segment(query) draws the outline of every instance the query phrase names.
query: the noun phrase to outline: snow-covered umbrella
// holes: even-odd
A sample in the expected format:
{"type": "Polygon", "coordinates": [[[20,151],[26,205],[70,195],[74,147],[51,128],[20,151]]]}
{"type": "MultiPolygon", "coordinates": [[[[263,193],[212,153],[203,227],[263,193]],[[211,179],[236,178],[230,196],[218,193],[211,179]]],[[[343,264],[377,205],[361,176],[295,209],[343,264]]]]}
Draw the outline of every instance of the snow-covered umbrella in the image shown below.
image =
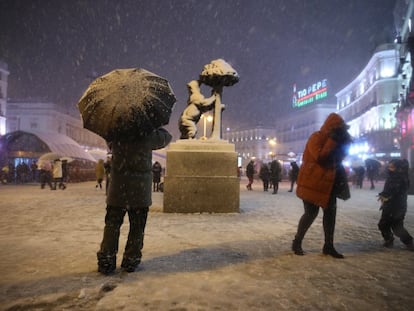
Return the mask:
{"type": "Polygon", "coordinates": [[[108,141],[112,141],[113,139],[130,135],[144,135],[161,126],[168,124],[171,113],[176,100],[174,93],[169,83],[166,79],[144,69],[136,68],[128,69],[116,69],[98,78],[92,82],[79,101],[78,105],[82,118],[84,127],[99,135],[108,141]]]}
{"type": "Polygon", "coordinates": [[[62,161],[67,161],[65,162],[70,163],[74,161],[74,159],[70,157],[66,156],[62,157],[59,159],[62,161]]]}

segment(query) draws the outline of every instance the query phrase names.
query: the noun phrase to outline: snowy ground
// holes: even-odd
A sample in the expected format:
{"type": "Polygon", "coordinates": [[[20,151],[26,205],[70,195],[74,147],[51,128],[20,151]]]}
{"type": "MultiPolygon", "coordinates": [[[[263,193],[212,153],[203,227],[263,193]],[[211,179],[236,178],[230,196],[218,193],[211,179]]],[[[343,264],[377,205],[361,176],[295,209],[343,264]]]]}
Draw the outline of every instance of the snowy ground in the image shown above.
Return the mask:
{"type": "MultiPolygon", "coordinates": [[[[375,191],[352,189],[352,197],[348,202],[339,201],[335,247],[346,255],[344,261],[321,255],[323,237],[320,214],[305,239],[304,248],[308,253],[304,257],[292,255],[290,247],[302,209],[301,201],[287,191],[287,184],[283,184],[278,195],[262,192],[257,181],[253,191],[246,192],[244,179],[241,184],[241,214],[162,214],[162,193],[155,193],[147,226],[143,262],[137,272],[128,274],[119,270],[112,276],[104,276],[97,273],[96,254],[102,235],[105,201],[104,191],[96,191],[93,182],[68,185],[65,191],[41,190],[38,185],[0,185],[0,276],[0,310],[353,310],[414,310],[414,252],[406,251],[399,242],[392,250],[381,248],[382,240],[376,226],[379,217],[378,204],[375,197],[381,185],[375,191]]],[[[414,197],[410,195],[406,226],[414,235],[414,197]]],[[[128,224],[126,219],[121,238],[121,251],[124,245],[128,224]]]]}

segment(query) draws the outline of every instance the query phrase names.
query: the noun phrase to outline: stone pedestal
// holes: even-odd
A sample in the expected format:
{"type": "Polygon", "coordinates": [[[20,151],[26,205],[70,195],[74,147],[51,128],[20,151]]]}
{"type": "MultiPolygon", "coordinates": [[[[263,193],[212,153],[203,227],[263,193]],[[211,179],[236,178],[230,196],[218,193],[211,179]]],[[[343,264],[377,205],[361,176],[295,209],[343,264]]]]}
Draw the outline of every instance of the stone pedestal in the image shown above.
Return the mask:
{"type": "Polygon", "coordinates": [[[234,145],[222,140],[178,140],[177,142],[170,144],[167,155],[166,175],[164,179],[164,201],[163,205],[164,212],[175,213],[226,213],[239,212],[239,199],[240,191],[239,180],[237,176],[237,154],[235,151],[234,145]]]}

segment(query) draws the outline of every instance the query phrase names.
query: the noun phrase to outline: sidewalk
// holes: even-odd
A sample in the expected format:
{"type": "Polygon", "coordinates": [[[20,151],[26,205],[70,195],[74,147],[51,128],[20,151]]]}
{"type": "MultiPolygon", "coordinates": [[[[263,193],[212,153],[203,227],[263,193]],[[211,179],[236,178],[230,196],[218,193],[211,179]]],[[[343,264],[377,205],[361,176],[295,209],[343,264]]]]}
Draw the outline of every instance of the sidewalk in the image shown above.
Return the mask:
{"type": "MultiPolygon", "coordinates": [[[[119,270],[112,276],[104,276],[96,273],[96,253],[102,236],[105,202],[105,193],[95,190],[95,183],[69,184],[65,191],[40,190],[39,185],[13,186],[0,186],[0,209],[2,213],[0,220],[0,310],[317,310],[411,310],[414,303],[412,292],[414,285],[414,253],[406,250],[397,242],[393,250],[381,248],[382,240],[376,225],[380,217],[376,196],[382,186],[378,185],[376,190],[352,189],[352,198],[345,202],[339,200],[336,235],[336,246],[347,258],[340,260],[322,255],[323,234],[320,214],[306,236],[303,246],[307,254],[303,256],[293,256],[290,247],[299,218],[303,211],[302,203],[294,194],[287,192],[288,182],[283,182],[277,195],[262,191],[261,185],[257,180],[253,185],[253,191],[246,191],[244,179],[240,184],[241,212],[233,214],[162,214],[162,193],[154,193],[147,226],[142,264],[137,272],[128,274],[119,270]]],[[[407,229],[414,234],[414,197],[409,195],[409,209],[406,219],[407,229]]],[[[126,218],[120,241],[120,255],[124,247],[128,225],[126,218]]]]}

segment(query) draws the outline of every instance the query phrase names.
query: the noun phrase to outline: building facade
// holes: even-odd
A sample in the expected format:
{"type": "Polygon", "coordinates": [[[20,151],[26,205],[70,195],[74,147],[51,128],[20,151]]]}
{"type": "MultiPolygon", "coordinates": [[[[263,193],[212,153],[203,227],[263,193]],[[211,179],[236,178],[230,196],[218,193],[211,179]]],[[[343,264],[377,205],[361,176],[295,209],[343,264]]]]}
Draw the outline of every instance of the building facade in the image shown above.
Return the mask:
{"type": "Polygon", "coordinates": [[[8,77],[9,73],[7,64],[1,61],[0,62],[0,136],[5,134],[6,132],[6,111],[7,97],[8,81],[8,77]]]}
{"type": "Polygon", "coordinates": [[[48,102],[36,101],[9,101],[7,104],[7,133],[16,131],[39,132],[48,132],[62,134],[68,136],[79,144],[85,149],[100,149],[106,152],[107,148],[105,140],[99,136],[83,128],[82,121],[78,118],[73,117],[68,114],[61,112],[56,104],[48,102]]]}
{"type": "MultiPolygon", "coordinates": [[[[395,22],[397,33],[396,46],[399,57],[399,63],[398,72],[401,83],[399,91],[400,100],[397,110],[397,119],[399,132],[401,156],[408,160],[413,172],[414,160],[414,79],[412,74],[414,63],[414,34],[412,28],[412,23],[414,16],[414,0],[398,0],[394,12],[395,22]]],[[[414,194],[414,189],[411,190],[414,194]]]]}
{"type": "Polygon", "coordinates": [[[368,63],[356,78],[336,94],[337,100],[337,111],[344,119],[350,127],[350,133],[354,138],[354,142],[349,155],[359,158],[364,159],[372,157],[386,161],[393,157],[400,157],[399,137],[397,129],[396,109],[399,103],[399,91],[401,84],[401,80],[398,74],[399,58],[395,44],[384,44],[377,48],[368,63]]]}
{"type": "Polygon", "coordinates": [[[223,134],[223,138],[235,144],[235,148],[242,160],[242,164],[244,167],[251,158],[264,162],[268,162],[275,157],[282,162],[300,161],[306,143],[310,135],[314,132],[320,129],[326,118],[329,114],[336,111],[336,100],[334,96],[330,94],[327,80],[323,79],[301,89],[294,85],[292,102],[295,112],[282,118],[275,120],[273,127],[258,127],[237,131],[230,131],[223,134]]]}
{"type": "Polygon", "coordinates": [[[278,143],[277,141],[276,128],[255,127],[257,128],[233,131],[228,131],[223,133],[223,139],[227,140],[235,145],[235,149],[238,154],[238,166],[246,166],[248,162],[252,159],[258,160],[264,162],[269,162],[278,154],[278,143]]]}
{"type": "Polygon", "coordinates": [[[296,113],[279,120],[276,122],[275,127],[279,144],[279,150],[280,154],[289,154],[293,153],[297,155],[297,159],[300,159],[305,147],[307,140],[312,133],[319,130],[326,118],[330,113],[335,112],[335,107],[334,103],[325,103],[315,104],[299,109],[296,113]]]}

